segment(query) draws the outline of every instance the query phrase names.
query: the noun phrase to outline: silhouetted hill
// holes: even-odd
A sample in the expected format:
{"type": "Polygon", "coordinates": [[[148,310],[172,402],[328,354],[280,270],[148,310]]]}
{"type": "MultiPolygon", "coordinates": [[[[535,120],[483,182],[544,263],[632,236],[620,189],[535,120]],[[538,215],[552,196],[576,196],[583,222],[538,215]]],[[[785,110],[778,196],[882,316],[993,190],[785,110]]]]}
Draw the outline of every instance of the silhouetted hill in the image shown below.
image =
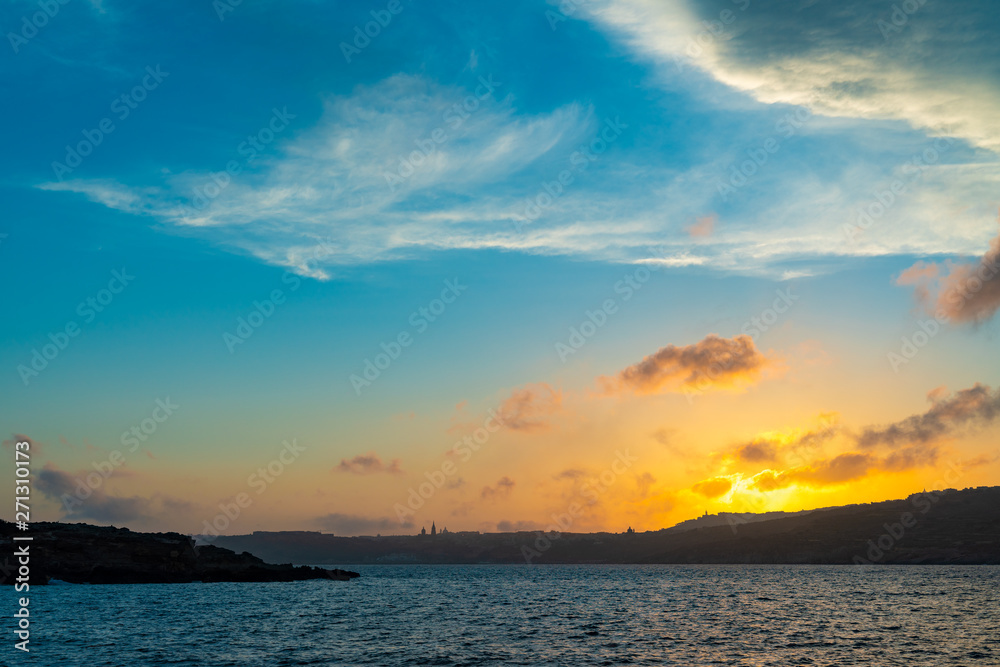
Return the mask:
{"type": "Polygon", "coordinates": [[[916,494],[906,499],[815,510],[767,520],[743,522],[743,515],[730,515],[724,525],[638,533],[544,534],[540,532],[494,533],[447,533],[429,536],[338,537],[319,533],[265,533],[217,538],[216,543],[240,551],[247,551],[267,560],[302,563],[402,564],[411,563],[787,563],[844,564],[856,563],[1000,564],[1000,487],[983,487],[974,489],[938,491],[916,494]]]}
{"type": "Polygon", "coordinates": [[[768,521],[806,514],[817,510],[806,510],[798,512],[792,512],[774,511],[762,513],[733,513],[725,512],[709,515],[709,514],[681,522],[664,530],[669,533],[683,532],[690,530],[712,527],[738,525],[763,521],[768,521]]]}
{"type": "MultiPolygon", "coordinates": [[[[176,533],[138,533],[125,528],[101,527],[84,524],[32,523],[28,532],[18,532],[14,524],[0,520],[0,547],[5,555],[15,554],[15,549],[28,548],[29,584],[44,584],[54,579],[72,583],[171,583],[235,581],[239,582],[292,581],[315,579],[347,580],[359,574],[340,570],[270,564],[248,553],[238,553],[215,546],[196,546],[190,537],[176,533]],[[13,536],[32,536],[32,541],[14,541],[13,536]]],[[[19,564],[10,565],[11,559],[0,563],[0,584],[14,584],[19,564]]]]}

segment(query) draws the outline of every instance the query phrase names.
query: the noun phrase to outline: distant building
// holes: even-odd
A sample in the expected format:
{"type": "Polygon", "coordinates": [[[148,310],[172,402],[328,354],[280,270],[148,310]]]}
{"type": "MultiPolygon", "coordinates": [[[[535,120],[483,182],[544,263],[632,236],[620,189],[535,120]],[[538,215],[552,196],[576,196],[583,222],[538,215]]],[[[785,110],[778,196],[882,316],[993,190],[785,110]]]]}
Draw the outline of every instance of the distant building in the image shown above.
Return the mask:
{"type": "Polygon", "coordinates": [[[422,527],[420,534],[422,535],[426,535],[427,533],[426,528],[424,527],[422,527]]]}
{"type": "Polygon", "coordinates": [[[437,534],[435,523],[432,520],[432,524],[431,535],[433,536],[437,534]]]}

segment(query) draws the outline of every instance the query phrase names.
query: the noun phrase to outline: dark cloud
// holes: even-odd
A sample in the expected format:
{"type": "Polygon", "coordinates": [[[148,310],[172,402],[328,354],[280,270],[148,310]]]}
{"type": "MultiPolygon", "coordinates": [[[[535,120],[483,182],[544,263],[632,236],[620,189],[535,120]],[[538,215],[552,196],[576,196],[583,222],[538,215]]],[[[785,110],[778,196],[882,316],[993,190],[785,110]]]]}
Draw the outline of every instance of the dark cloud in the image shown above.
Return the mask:
{"type": "MultiPolygon", "coordinates": [[[[763,470],[752,478],[750,487],[760,491],[772,491],[793,485],[820,487],[842,484],[880,473],[895,473],[937,465],[941,459],[941,452],[936,443],[944,438],[992,423],[1000,418],[1000,391],[978,383],[972,387],[949,395],[944,388],[937,388],[927,394],[932,406],[925,412],[888,425],[870,426],[851,436],[861,451],[848,452],[830,459],[812,460],[782,471],[763,470]],[[879,447],[890,451],[885,454],[878,454],[879,447]]],[[[837,424],[832,422],[799,438],[798,445],[821,442],[839,432],[837,424]]],[[[749,445],[736,450],[737,453],[751,451],[756,457],[757,449],[746,450],[749,445]]],[[[774,458],[780,458],[783,447],[774,458]]],[[[750,458],[743,457],[744,461],[751,462],[750,458]]]]}
{"type": "Polygon", "coordinates": [[[975,262],[958,264],[950,263],[944,264],[918,262],[900,274],[896,284],[913,286],[915,296],[927,312],[941,320],[959,324],[979,324],[990,320],[1000,309],[1000,234],[991,241],[989,250],[975,262]]]}
{"type": "Polygon", "coordinates": [[[193,512],[198,506],[183,500],[159,495],[150,498],[135,496],[126,497],[109,495],[103,490],[104,478],[95,490],[87,485],[88,478],[98,474],[93,471],[85,471],[75,475],[59,469],[52,464],[47,464],[38,472],[35,488],[46,497],[60,504],[64,513],[62,518],[76,520],[91,520],[103,523],[159,523],[164,517],[193,512]]]}
{"type": "Polygon", "coordinates": [[[734,451],[734,455],[738,460],[749,463],[759,463],[772,462],[777,459],[777,447],[775,443],[766,439],[758,439],[739,447],[734,451]]]}
{"type": "Polygon", "coordinates": [[[750,487],[760,491],[771,491],[785,488],[793,484],[818,488],[837,485],[861,479],[872,474],[883,472],[900,472],[937,464],[939,460],[939,451],[933,447],[914,446],[902,449],[883,457],[867,452],[853,452],[845,453],[828,460],[821,460],[808,465],[781,472],[770,470],[763,471],[753,478],[750,487]]]}
{"type": "Polygon", "coordinates": [[[378,455],[374,453],[370,453],[363,455],[358,455],[349,460],[343,458],[335,470],[340,472],[344,472],[356,474],[373,474],[377,473],[402,474],[403,472],[401,468],[399,459],[394,459],[389,463],[384,463],[378,455]]]}
{"type": "Polygon", "coordinates": [[[909,445],[930,443],[965,429],[989,424],[1000,418],[1000,389],[994,391],[988,386],[977,383],[972,388],[960,390],[950,397],[942,397],[940,390],[934,390],[929,396],[933,404],[925,413],[911,416],[903,420],[887,425],[866,427],[857,437],[857,443],[863,450],[882,446],[894,448],[909,445]]]}
{"type": "Polygon", "coordinates": [[[495,500],[507,498],[511,493],[515,485],[515,481],[504,475],[493,487],[488,486],[482,487],[481,496],[484,500],[495,500]]]}
{"type": "Polygon", "coordinates": [[[801,457],[803,453],[818,449],[820,445],[837,435],[841,428],[838,422],[838,416],[834,413],[821,414],[821,425],[813,429],[788,436],[762,436],[735,447],[728,456],[739,462],[749,464],[773,463],[791,455],[801,457]]]}
{"type": "MultiPolygon", "coordinates": [[[[1000,75],[1000,45],[996,39],[1000,21],[993,5],[979,0],[951,0],[947,2],[912,2],[911,6],[879,0],[849,0],[830,2],[791,0],[755,0],[735,3],[731,0],[695,0],[687,4],[699,21],[718,21],[721,11],[732,12],[735,18],[726,35],[707,46],[717,57],[695,59],[721,80],[755,94],[761,101],[808,105],[815,112],[844,117],[902,119],[937,135],[964,137],[996,151],[998,145],[996,100],[1000,75]]],[[[611,4],[638,8],[657,5],[636,0],[615,0],[611,4]]]]}
{"type": "Polygon", "coordinates": [[[681,347],[669,345],[646,357],[641,361],[626,368],[613,378],[599,378],[606,392],[630,391],[641,394],[671,392],[733,386],[739,383],[755,381],[765,369],[772,365],[773,361],[758,351],[751,336],[741,335],[728,339],[712,334],[697,343],[681,347]]]}
{"type": "Polygon", "coordinates": [[[878,465],[878,457],[863,453],[845,453],[828,460],[817,461],[811,465],[780,472],[771,470],[762,471],[752,479],[750,487],[760,491],[771,491],[785,488],[793,484],[804,486],[819,487],[840,484],[862,478],[868,474],[871,469],[878,465]]]}

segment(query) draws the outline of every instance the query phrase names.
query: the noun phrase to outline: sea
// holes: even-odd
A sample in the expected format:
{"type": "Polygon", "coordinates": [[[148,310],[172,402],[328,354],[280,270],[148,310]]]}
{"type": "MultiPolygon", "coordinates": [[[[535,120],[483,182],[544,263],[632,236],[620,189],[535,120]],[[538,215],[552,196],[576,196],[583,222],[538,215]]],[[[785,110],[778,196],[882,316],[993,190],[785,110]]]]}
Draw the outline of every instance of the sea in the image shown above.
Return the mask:
{"type": "Polygon", "coordinates": [[[232,583],[153,585],[56,585],[32,588],[30,654],[15,650],[10,614],[4,632],[8,645],[0,649],[0,664],[63,667],[141,666],[260,667],[351,665],[614,665],[883,666],[1000,665],[1000,566],[571,565],[347,566],[363,576],[350,582],[232,583]]]}

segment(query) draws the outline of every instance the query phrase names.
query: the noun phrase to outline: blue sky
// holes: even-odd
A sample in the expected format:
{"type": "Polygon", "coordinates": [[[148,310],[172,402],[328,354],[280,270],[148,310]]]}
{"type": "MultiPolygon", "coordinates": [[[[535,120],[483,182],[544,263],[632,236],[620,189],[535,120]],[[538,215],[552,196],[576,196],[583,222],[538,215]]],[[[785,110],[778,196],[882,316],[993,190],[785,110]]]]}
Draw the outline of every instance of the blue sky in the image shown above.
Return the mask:
{"type": "MultiPolygon", "coordinates": [[[[304,475],[294,487],[317,491],[308,501],[276,492],[254,525],[336,526],[326,513],[387,530],[395,496],[447,450],[455,434],[490,408],[520,396],[554,420],[587,411],[599,376],[610,376],[666,346],[695,346],[713,333],[732,340],[784,290],[801,295],[790,312],[752,342],[773,363],[774,388],[709,396],[692,408],[675,397],[618,401],[593,432],[623,443],[675,420],[689,441],[681,464],[661,452],[647,460],[661,491],[632,500],[637,524],[652,528],[700,512],[682,476],[714,474],[693,464],[737,439],[838,411],[861,426],[921,412],[931,389],[996,384],[996,293],[987,286],[971,314],[958,309],[916,359],[895,372],[886,358],[933,313],[932,299],[987,253],[997,233],[998,65],[995,17],[985,3],[926,4],[893,20],[893,3],[655,2],[648,0],[527,1],[484,6],[439,2],[350,3],[245,1],[222,12],[208,0],[136,7],[113,0],[70,0],[28,38],[23,24],[41,10],[36,2],[10,2],[1,14],[9,48],[0,74],[6,127],[0,186],[6,204],[0,241],[7,311],[0,335],[4,430],[42,442],[43,462],[60,474],[75,475],[166,395],[184,406],[151,440],[147,456],[101,490],[111,498],[134,500],[133,524],[191,530],[239,482],[235,462],[266,459],[284,437],[314,442],[312,467],[330,479],[304,475]],[[563,362],[555,347],[609,297],[620,307],[577,354],[563,362]],[[350,378],[404,331],[415,342],[359,395],[350,378]],[[401,461],[407,475],[338,476],[338,461],[369,453],[401,461]],[[35,377],[17,370],[71,321],[82,331],[35,377]],[[426,330],[416,331],[410,316],[439,296],[449,279],[468,286],[426,330]],[[232,348],[224,339],[277,289],[283,298],[252,336],[232,348]],[[136,277],[90,322],[77,309],[123,270],[136,277]],[[619,280],[651,267],[653,276],[625,302],[619,280]],[[916,286],[896,279],[919,259],[937,263],[916,286]],[[182,495],[194,498],[175,518],[150,499],[182,495]],[[378,18],[384,23],[367,45],[345,47],[378,18]],[[734,410],[732,423],[722,430],[711,409],[734,410]],[[877,211],[869,228],[857,228],[860,210],[877,211]],[[88,152],[75,167],[68,150],[88,152]]],[[[572,427],[528,428],[542,443],[511,436],[509,476],[520,483],[511,506],[464,510],[477,487],[493,484],[495,465],[468,473],[467,499],[438,498],[441,514],[476,529],[528,518],[547,493],[531,472],[603,461],[599,436],[575,449],[572,427]]],[[[873,472],[859,482],[900,493],[943,459],[940,452],[886,487],[873,472]]],[[[952,444],[970,461],[985,455],[976,434],[952,444]]],[[[586,527],[607,528],[622,513],[596,512],[586,527]]],[[[53,491],[42,512],[64,519],[53,491]]],[[[975,473],[996,482],[997,467],[991,462],[975,473]]],[[[107,519],[98,509],[75,518],[107,519]]],[[[804,492],[798,503],[824,502],[804,492]]]]}

